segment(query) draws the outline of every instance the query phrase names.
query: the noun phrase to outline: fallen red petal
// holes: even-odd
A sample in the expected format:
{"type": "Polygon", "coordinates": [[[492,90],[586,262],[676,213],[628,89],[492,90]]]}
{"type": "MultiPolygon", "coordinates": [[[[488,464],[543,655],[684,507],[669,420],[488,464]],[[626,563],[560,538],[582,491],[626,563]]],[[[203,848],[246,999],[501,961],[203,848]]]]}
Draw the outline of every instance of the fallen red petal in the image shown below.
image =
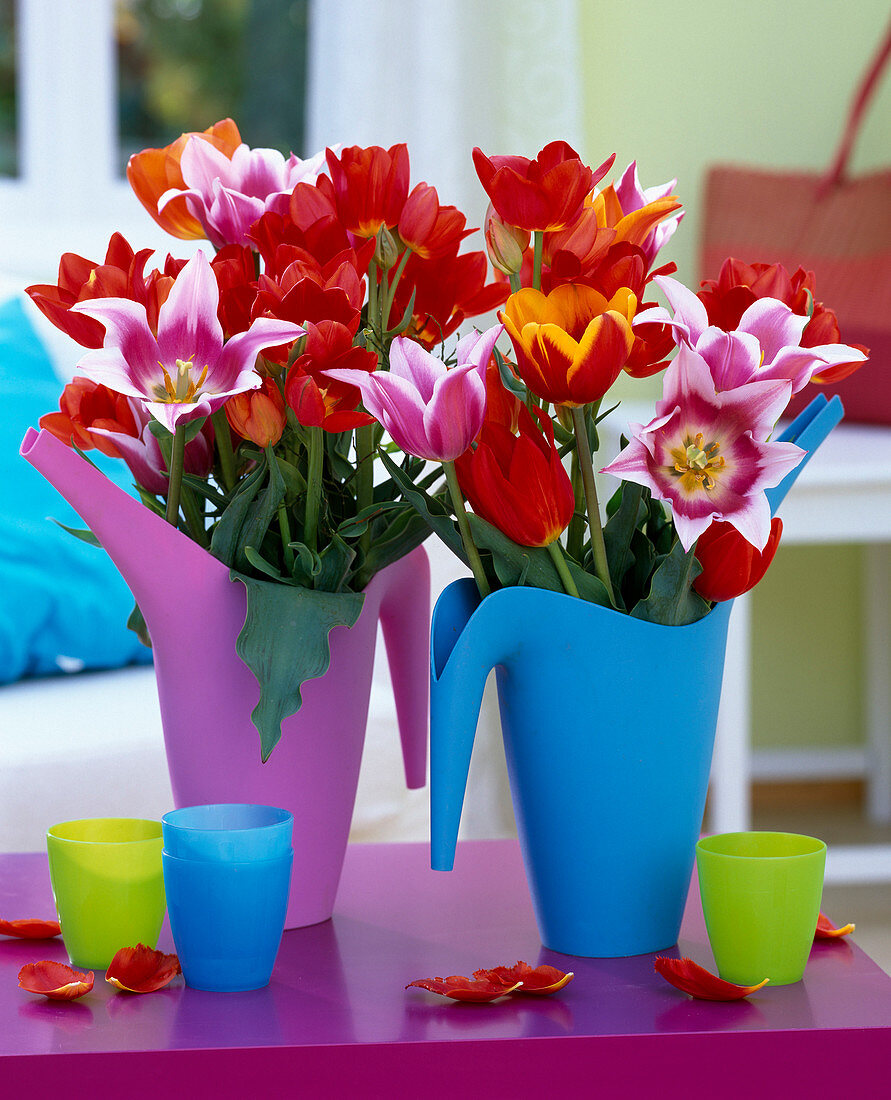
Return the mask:
{"type": "Polygon", "coordinates": [[[473,975],[476,979],[500,983],[506,986],[511,986],[517,994],[548,995],[562,988],[574,979],[573,972],[564,972],[552,966],[544,965],[534,968],[525,962],[519,961],[512,967],[501,966],[491,969],[476,970],[473,975]],[[516,983],[521,983],[518,989],[516,983]]]}
{"type": "Polygon", "coordinates": [[[92,971],[86,973],[72,969],[69,965],[47,960],[24,965],[18,975],[18,985],[30,992],[56,1000],[74,1000],[91,991],[94,983],[94,975],[92,971]]]}
{"type": "Polygon", "coordinates": [[[121,948],[114,956],[106,972],[105,980],[122,991],[136,993],[149,993],[166,987],[181,970],[178,958],[175,954],[165,954],[139,943],[136,947],[121,948]]]}
{"type": "Polygon", "coordinates": [[[821,912],[819,915],[815,932],[815,939],[837,939],[851,934],[855,929],[855,924],[849,923],[843,926],[837,927],[821,912]]]}
{"type": "Polygon", "coordinates": [[[455,975],[445,978],[419,979],[409,983],[405,988],[418,987],[455,1000],[482,1003],[489,1002],[513,992],[519,984],[509,986],[499,981],[475,980],[459,975],[455,975]]]}
{"type": "Polygon", "coordinates": [[[61,931],[59,922],[51,920],[42,920],[35,918],[12,920],[0,919],[0,935],[28,939],[48,939],[60,935],[61,931]]]}
{"type": "Polygon", "coordinates": [[[665,980],[680,990],[696,998],[714,1001],[732,1001],[741,999],[760,989],[769,982],[768,978],[753,986],[742,986],[722,980],[688,958],[674,959],[658,956],[654,959],[654,968],[665,980]]]}

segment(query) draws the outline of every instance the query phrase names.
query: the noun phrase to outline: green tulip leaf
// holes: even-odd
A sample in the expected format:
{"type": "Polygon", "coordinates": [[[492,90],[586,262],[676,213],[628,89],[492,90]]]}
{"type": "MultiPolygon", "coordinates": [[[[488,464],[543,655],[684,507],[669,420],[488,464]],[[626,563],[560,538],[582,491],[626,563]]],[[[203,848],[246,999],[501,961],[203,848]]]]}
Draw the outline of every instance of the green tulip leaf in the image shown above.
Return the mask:
{"type": "Polygon", "coordinates": [[[249,510],[266,477],[265,463],[260,461],[256,469],[251,472],[238,487],[214,528],[211,540],[211,553],[229,567],[233,566],[239,551],[242,530],[248,515],[249,510]]]}
{"type": "Polygon", "coordinates": [[[710,605],[692,589],[691,584],[703,569],[692,552],[685,552],[679,540],[676,540],[669,554],[663,557],[653,573],[648,596],[636,604],[631,612],[633,617],[664,625],[686,625],[702,619],[710,610],[710,605]]]}
{"type": "Polygon", "coordinates": [[[247,596],[247,614],[236,644],[237,653],[256,678],[260,687],[260,699],[251,716],[260,736],[261,758],[265,763],[281,737],[281,724],[285,718],[298,712],[302,704],[301,688],[305,681],[323,676],[330,664],[329,632],[336,626],[352,627],[358,619],[364,602],[363,593],[328,593],[251,578],[231,570],[230,579],[244,584],[247,596]]]}
{"type": "Polygon", "coordinates": [[[443,504],[418,488],[407,473],[382,450],[378,451],[386,468],[405,498],[453,553],[467,565],[467,561],[460,535],[453,520],[443,504]]]}
{"type": "MultiPolygon", "coordinates": [[[[471,513],[468,517],[473,539],[478,547],[490,553],[497,578],[503,586],[523,585],[561,592],[566,592],[549,552],[545,548],[521,546],[483,519],[471,513]]],[[[566,555],[566,563],[582,599],[608,607],[612,606],[606,588],[598,578],[588,573],[566,555]]]]}

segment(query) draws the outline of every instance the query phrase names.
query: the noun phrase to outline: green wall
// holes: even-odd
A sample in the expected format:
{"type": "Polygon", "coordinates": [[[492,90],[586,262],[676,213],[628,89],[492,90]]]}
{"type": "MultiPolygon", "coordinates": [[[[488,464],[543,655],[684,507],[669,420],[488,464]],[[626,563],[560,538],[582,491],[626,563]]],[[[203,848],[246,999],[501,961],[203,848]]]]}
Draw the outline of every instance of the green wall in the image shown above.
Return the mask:
{"type": "MultiPolygon", "coordinates": [[[[642,0],[618,4],[597,0],[578,0],[580,44],[584,76],[582,156],[594,164],[615,150],[619,168],[636,158],[644,187],[678,177],[677,191],[688,213],[663,256],[679,264],[678,278],[695,287],[701,199],[706,167],[715,162],[819,169],[828,163],[842,129],[852,88],[887,26],[888,0],[781,0],[676,0],[671,4],[642,0]]],[[[860,557],[857,547],[782,547],[770,571],[754,595],[753,716],[755,745],[844,745],[863,741],[860,557]]],[[[854,172],[891,163],[891,74],[886,75],[861,134],[852,163],[854,172]]],[[[625,382],[619,396],[642,399],[658,396],[658,384],[625,382]]]]}

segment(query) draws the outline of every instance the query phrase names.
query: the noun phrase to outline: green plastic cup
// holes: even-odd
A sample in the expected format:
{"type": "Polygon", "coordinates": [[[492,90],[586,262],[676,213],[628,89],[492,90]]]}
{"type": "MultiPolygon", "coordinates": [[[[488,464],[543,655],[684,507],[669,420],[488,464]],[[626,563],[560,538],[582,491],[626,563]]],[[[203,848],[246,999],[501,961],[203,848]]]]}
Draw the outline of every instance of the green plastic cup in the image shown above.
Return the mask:
{"type": "Polygon", "coordinates": [[[82,968],[106,970],[117,950],[140,943],[156,947],[166,908],[161,856],[162,834],[160,822],[141,819],[115,818],[97,818],[71,821],[52,826],[47,834],[50,877],[64,943],[72,964],[82,968]]]}
{"type": "Polygon", "coordinates": [[[813,941],[821,903],[826,853],[826,843],[810,836],[776,832],[743,832],[714,835],[698,841],[696,855],[702,904],[709,939],[721,979],[749,986],[768,978],[771,985],[792,984],[802,979],[813,941]]]}

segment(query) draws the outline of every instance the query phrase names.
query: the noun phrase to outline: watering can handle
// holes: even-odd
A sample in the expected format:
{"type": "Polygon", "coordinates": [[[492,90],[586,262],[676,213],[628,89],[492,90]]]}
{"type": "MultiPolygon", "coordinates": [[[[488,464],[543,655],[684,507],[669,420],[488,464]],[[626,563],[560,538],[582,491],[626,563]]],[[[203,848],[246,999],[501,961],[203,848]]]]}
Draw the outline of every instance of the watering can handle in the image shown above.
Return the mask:
{"type": "Polygon", "coordinates": [[[383,594],[380,603],[380,621],[387,653],[397,714],[407,787],[411,789],[423,788],[426,782],[429,660],[426,640],[429,636],[430,578],[429,564],[425,551],[419,547],[403,560],[403,567],[383,594]]]}

